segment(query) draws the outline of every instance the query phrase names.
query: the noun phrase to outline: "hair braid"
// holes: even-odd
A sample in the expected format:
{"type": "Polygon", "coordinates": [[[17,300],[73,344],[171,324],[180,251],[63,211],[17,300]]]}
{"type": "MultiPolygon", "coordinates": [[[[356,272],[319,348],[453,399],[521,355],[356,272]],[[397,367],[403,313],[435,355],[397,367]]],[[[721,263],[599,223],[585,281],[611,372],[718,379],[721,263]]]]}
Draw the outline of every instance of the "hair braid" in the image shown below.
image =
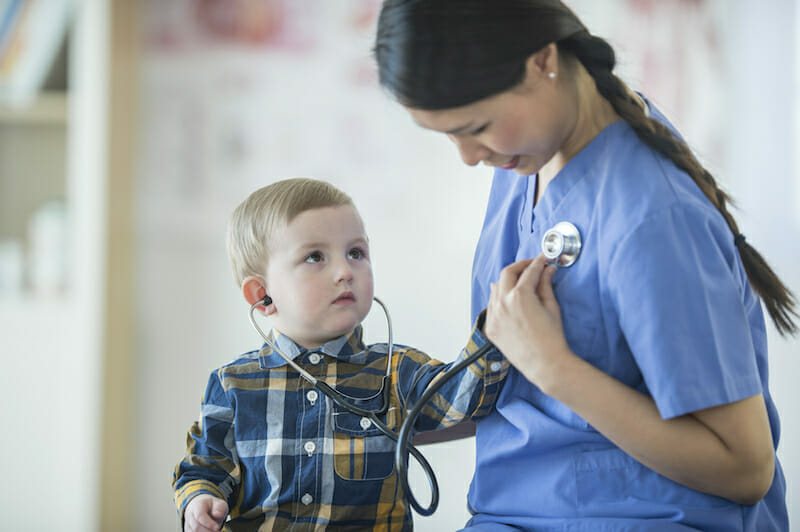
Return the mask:
{"type": "Polygon", "coordinates": [[[793,319],[798,317],[795,296],[784,284],[760,254],[740,234],[738,226],[727,206],[735,203],[719,185],[707,169],[702,166],[686,144],[678,138],[662,123],[646,115],[625,84],[612,72],[616,62],[613,49],[606,41],[587,32],[582,32],[558,42],[560,48],[574,55],[582,63],[594,80],[600,94],[611,104],[614,109],[634,130],[639,138],[650,147],[666,156],[679,168],[688,174],[722,215],[733,235],[749,280],[753,288],[763,301],[767,311],[781,335],[796,334],[799,328],[793,319]]]}

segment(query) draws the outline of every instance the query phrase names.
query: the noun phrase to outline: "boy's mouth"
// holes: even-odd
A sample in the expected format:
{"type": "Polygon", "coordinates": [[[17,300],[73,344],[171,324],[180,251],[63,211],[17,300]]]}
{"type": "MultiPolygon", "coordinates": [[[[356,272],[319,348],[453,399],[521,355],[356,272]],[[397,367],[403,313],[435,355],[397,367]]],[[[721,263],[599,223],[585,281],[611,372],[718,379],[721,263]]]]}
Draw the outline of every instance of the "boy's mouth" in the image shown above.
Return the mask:
{"type": "Polygon", "coordinates": [[[339,295],[333,302],[333,304],[353,303],[356,299],[353,292],[348,291],[339,295]]]}

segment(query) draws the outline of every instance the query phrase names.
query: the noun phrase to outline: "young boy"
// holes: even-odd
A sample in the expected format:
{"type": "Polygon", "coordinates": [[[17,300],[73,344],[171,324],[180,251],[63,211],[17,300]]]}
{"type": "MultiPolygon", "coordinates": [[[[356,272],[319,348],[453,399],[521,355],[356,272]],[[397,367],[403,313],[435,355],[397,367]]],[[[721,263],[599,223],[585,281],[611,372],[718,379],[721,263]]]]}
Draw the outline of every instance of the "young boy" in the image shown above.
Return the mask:
{"type": "MultiPolygon", "coordinates": [[[[380,391],[388,357],[386,344],[363,345],[361,324],[373,302],[373,280],[367,235],[350,197],[326,182],[308,179],[287,179],[255,191],[235,210],[228,230],[228,251],[235,277],[248,304],[267,303],[257,308],[269,317],[273,328],[261,349],[247,353],[210,374],[199,418],[188,432],[186,457],[176,466],[173,483],[175,501],[186,530],[241,530],[334,529],[411,530],[411,511],[406,506],[394,470],[394,442],[382,434],[368,418],[348,413],[316,390],[276,353],[282,352],[315,377],[349,396],[374,399],[358,402],[362,408],[379,410],[382,401],[380,391]]],[[[415,426],[416,431],[432,430],[488,415],[508,371],[508,362],[494,349],[444,385],[429,403],[415,426]]],[[[412,348],[396,345],[392,353],[389,410],[380,419],[395,431],[430,382],[449,367],[412,348]]],[[[487,343],[477,323],[462,358],[487,343]]]]}

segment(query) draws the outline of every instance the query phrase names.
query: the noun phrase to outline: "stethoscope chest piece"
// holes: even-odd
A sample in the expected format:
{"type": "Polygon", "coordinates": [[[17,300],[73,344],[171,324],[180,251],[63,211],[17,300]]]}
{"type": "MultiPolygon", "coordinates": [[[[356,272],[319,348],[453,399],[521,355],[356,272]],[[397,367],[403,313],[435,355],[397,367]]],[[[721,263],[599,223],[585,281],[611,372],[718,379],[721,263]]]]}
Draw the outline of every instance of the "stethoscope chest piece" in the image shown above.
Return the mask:
{"type": "Polygon", "coordinates": [[[545,257],[551,262],[555,264],[559,267],[569,267],[576,261],[580,253],[581,247],[581,237],[577,228],[571,222],[559,222],[545,233],[542,239],[542,250],[545,257]]]}

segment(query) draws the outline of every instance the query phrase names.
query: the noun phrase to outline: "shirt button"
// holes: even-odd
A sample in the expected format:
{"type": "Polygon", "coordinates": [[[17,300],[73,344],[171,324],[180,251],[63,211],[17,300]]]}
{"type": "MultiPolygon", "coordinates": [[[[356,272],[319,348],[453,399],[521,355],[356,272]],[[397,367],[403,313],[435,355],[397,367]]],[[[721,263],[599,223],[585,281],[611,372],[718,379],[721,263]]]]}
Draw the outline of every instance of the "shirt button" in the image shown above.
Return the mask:
{"type": "Polygon", "coordinates": [[[308,505],[312,503],[313,502],[313,498],[308,492],[301,497],[301,501],[304,505],[308,505]]]}
{"type": "Polygon", "coordinates": [[[314,452],[316,448],[316,444],[312,441],[308,441],[304,444],[304,448],[308,455],[309,456],[311,456],[314,452]]]}
{"type": "Polygon", "coordinates": [[[309,390],[306,395],[307,399],[312,405],[313,406],[318,398],[318,392],[315,390],[309,390]]]}
{"type": "Polygon", "coordinates": [[[370,419],[366,417],[362,417],[360,421],[360,425],[362,429],[366,430],[370,427],[372,423],[370,419]]]}
{"type": "Polygon", "coordinates": [[[492,362],[490,366],[491,371],[496,372],[500,371],[502,364],[499,362],[492,362]]]}
{"type": "Polygon", "coordinates": [[[321,360],[321,356],[317,353],[311,353],[309,356],[309,362],[314,365],[318,364],[321,360]]]}

